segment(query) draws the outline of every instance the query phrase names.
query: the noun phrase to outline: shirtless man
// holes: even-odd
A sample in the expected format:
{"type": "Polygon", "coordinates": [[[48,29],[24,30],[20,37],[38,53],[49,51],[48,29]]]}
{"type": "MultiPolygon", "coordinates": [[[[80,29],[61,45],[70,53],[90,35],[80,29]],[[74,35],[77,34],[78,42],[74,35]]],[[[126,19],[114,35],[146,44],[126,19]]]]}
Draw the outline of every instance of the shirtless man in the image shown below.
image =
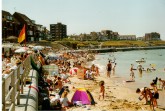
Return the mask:
{"type": "Polygon", "coordinates": [[[62,82],[61,77],[58,77],[58,79],[57,83],[58,83],[57,87],[60,91],[61,90],[63,86],[62,82]]]}
{"type": "Polygon", "coordinates": [[[111,72],[112,68],[112,65],[110,61],[109,60],[109,64],[108,62],[106,69],[107,69],[107,77],[111,78],[110,77],[111,72]]]}

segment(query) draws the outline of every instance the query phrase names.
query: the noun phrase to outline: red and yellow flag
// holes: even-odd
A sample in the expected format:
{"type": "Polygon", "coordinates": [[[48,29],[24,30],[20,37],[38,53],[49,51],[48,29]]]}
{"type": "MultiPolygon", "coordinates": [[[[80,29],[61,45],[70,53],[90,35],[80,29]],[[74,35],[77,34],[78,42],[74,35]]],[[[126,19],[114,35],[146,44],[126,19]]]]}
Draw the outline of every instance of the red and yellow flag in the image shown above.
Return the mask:
{"type": "Polygon", "coordinates": [[[20,33],[18,39],[19,44],[20,43],[25,40],[25,25],[24,25],[20,33]]]}

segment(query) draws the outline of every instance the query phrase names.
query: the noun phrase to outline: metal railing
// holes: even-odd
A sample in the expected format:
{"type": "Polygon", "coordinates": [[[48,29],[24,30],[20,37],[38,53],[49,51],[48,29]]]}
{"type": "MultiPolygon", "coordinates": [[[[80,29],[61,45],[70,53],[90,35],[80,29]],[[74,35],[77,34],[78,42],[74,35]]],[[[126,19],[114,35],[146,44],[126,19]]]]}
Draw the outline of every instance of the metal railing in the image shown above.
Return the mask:
{"type": "MultiPolygon", "coordinates": [[[[5,78],[2,78],[2,111],[6,111],[6,109],[10,109],[7,111],[15,111],[15,107],[16,103],[18,106],[20,103],[20,91],[22,95],[23,94],[23,90],[26,85],[26,80],[29,74],[31,67],[30,56],[32,56],[32,58],[36,58],[35,57],[35,55],[31,55],[29,56],[23,61],[23,63],[18,66],[16,70],[12,70],[10,74],[5,78]],[[11,80],[12,81],[8,84],[10,84],[10,90],[9,87],[9,86],[6,86],[6,83],[10,81],[7,80],[11,80]],[[23,68],[24,66],[24,70],[22,74],[20,74],[20,68],[23,68]],[[6,103],[6,101],[7,101],[10,100],[11,104],[9,104],[9,107],[6,103]],[[6,90],[7,90],[9,89],[9,91],[6,92],[6,90]],[[17,104],[16,102],[17,100],[17,104]]],[[[34,59],[34,61],[35,60],[37,59],[34,59]]]]}

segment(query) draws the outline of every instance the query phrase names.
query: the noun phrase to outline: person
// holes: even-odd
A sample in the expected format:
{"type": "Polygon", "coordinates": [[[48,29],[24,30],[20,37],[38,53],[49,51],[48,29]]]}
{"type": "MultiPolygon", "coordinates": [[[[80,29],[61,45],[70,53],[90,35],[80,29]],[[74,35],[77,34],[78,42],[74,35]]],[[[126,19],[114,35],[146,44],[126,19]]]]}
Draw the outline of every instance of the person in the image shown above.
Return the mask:
{"type": "Polygon", "coordinates": [[[63,86],[61,79],[61,77],[58,77],[57,86],[58,89],[61,90],[63,86]]]}
{"type": "Polygon", "coordinates": [[[105,89],[104,85],[104,81],[101,81],[100,84],[100,88],[99,99],[98,97],[99,101],[102,96],[104,101],[104,98],[105,89]]]}
{"type": "Polygon", "coordinates": [[[133,64],[131,64],[130,73],[131,80],[134,80],[135,77],[133,69],[133,64]]]}
{"type": "Polygon", "coordinates": [[[145,104],[148,104],[149,97],[150,99],[150,103],[151,101],[150,105],[154,104],[153,103],[153,97],[152,93],[149,88],[145,87],[144,87],[140,89],[138,88],[137,87],[136,93],[141,94],[139,98],[139,100],[143,100],[141,99],[145,98],[146,102],[145,104]]]}
{"type": "Polygon", "coordinates": [[[112,66],[111,61],[108,62],[110,63],[108,63],[106,68],[107,70],[107,77],[111,78],[110,77],[112,66]]]}
{"type": "Polygon", "coordinates": [[[96,76],[100,76],[99,69],[97,65],[95,68],[96,76]]]}
{"type": "Polygon", "coordinates": [[[151,84],[150,82],[151,87],[153,87],[153,105],[154,107],[158,107],[157,100],[158,98],[159,100],[159,95],[157,87],[154,83],[153,81],[151,84]]]}
{"type": "Polygon", "coordinates": [[[57,109],[58,106],[59,110],[61,109],[60,97],[58,93],[57,93],[54,95],[50,94],[50,98],[49,96],[50,100],[50,103],[51,109],[57,109]]]}
{"type": "Polygon", "coordinates": [[[113,73],[113,76],[115,74],[115,70],[116,66],[117,63],[116,62],[112,69],[113,73]]]}
{"type": "Polygon", "coordinates": [[[141,64],[139,63],[137,68],[138,68],[140,74],[142,74],[142,70],[143,68],[141,64]]]}
{"type": "Polygon", "coordinates": [[[90,79],[90,71],[91,73],[90,69],[87,69],[86,74],[86,79],[90,79]]]}
{"type": "Polygon", "coordinates": [[[62,105],[64,109],[68,109],[71,104],[71,101],[70,103],[67,97],[68,93],[69,92],[65,91],[62,93],[61,99],[60,97],[60,102],[62,105]]]}
{"type": "Polygon", "coordinates": [[[162,85],[162,90],[164,88],[165,91],[165,80],[163,80],[160,78],[159,77],[159,81],[162,85]]]}

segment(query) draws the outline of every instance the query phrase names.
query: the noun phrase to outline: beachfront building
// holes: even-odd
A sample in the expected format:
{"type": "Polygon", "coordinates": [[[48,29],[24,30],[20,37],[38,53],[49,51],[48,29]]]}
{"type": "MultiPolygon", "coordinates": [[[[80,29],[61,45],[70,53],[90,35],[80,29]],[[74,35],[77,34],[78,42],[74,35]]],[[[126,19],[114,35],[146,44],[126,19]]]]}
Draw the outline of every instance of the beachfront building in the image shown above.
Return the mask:
{"type": "Polygon", "coordinates": [[[150,33],[146,33],[145,36],[144,40],[148,41],[155,40],[160,40],[160,34],[156,32],[152,32],[150,33]]]}
{"type": "Polygon", "coordinates": [[[137,37],[136,40],[141,41],[145,40],[144,39],[144,37],[137,37]]]}
{"type": "Polygon", "coordinates": [[[36,30],[35,29],[36,25],[35,27],[35,22],[27,17],[26,15],[16,12],[12,15],[21,23],[20,25],[21,29],[25,24],[25,28],[26,32],[25,31],[26,40],[27,42],[36,41],[39,39],[35,38],[35,32],[36,30]]]}
{"type": "Polygon", "coordinates": [[[136,40],[136,35],[119,35],[119,40],[136,40]]]}
{"type": "Polygon", "coordinates": [[[46,39],[46,34],[47,32],[46,27],[41,26],[43,25],[37,24],[36,25],[36,32],[35,30],[36,34],[36,41],[40,41],[46,39]]]}
{"type": "Polygon", "coordinates": [[[3,11],[2,9],[2,39],[3,43],[5,41],[12,41],[8,39],[11,37],[11,39],[15,38],[15,41],[13,42],[17,42],[17,39],[24,25],[25,25],[25,30],[26,30],[25,34],[26,38],[26,42],[34,42],[38,41],[42,39],[46,39],[47,31],[46,27],[44,27],[41,25],[35,24],[35,20],[32,20],[25,15],[26,14],[20,14],[22,13],[15,12],[13,15],[6,11],[3,11]]]}
{"type": "Polygon", "coordinates": [[[67,37],[67,26],[61,23],[56,23],[58,24],[50,24],[50,33],[52,37],[53,40],[62,40],[62,39],[67,37]]]}
{"type": "Polygon", "coordinates": [[[2,10],[2,40],[3,42],[7,40],[8,37],[13,36],[18,37],[19,33],[18,31],[22,29],[18,26],[20,26],[20,22],[16,19],[13,17],[13,15],[6,11],[2,10]]]}
{"type": "Polygon", "coordinates": [[[105,36],[107,39],[108,40],[118,40],[119,35],[118,32],[114,32],[110,30],[102,30],[101,32],[104,38],[105,36]]]}
{"type": "Polygon", "coordinates": [[[104,37],[107,37],[107,41],[108,40],[112,39],[112,31],[110,30],[102,30],[101,32],[104,37]]]}
{"type": "Polygon", "coordinates": [[[86,33],[83,34],[81,33],[78,38],[78,40],[83,41],[87,41],[91,40],[91,38],[90,34],[86,34],[86,33]]]}

